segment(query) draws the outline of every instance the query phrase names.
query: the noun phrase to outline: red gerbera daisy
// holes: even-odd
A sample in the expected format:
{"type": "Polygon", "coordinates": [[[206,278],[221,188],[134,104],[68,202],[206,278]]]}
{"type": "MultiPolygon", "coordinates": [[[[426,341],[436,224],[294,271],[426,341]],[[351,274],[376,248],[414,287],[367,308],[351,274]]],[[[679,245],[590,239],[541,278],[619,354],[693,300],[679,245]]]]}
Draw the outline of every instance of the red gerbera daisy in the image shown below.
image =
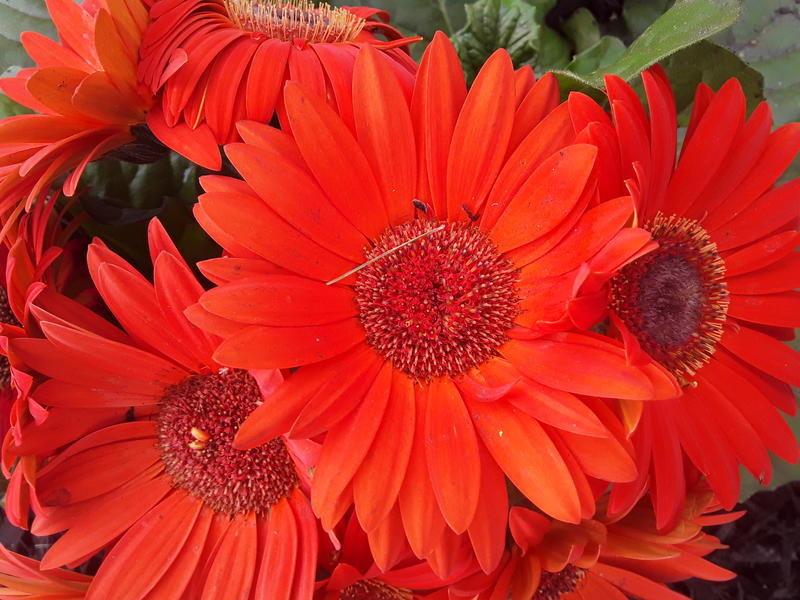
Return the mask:
{"type": "Polygon", "coordinates": [[[616,76],[606,78],[622,161],[623,174],[636,200],[638,219],[660,245],[658,249],[625,267],[610,285],[611,319],[625,341],[630,361],[639,365],[653,359],[669,369],[684,386],[681,397],[667,402],[647,404],[635,436],[640,475],[637,481],[616,487],[609,507],[614,514],[626,511],[650,486],[660,527],[669,527],[680,512],[685,484],[684,453],[707,478],[724,505],[730,509],[739,496],[739,464],[743,465],[760,481],[768,484],[773,470],[767,450],[792,463],[800,456],[796,440],[779,411],[795,414],[796,403],[789,385],[800,385],[800,355],[784,343],[800,323],[800,252],[800,233],[796,229],[800,178],[775,187],[775,183],[800,149],[800,124],[788,124],[771,133],[770,108],[763,102],[745,119],[745,97],[737,80],[729,80],[716,94],[701,84],[679,159],[675,165],[676,119],[673,96],[664,71],[656,66],[643,74],[649,107],[649,118],[633,90],[616,76]]]}
{"type": "MultiPolygon", "coordinates": [[[[109,551],[86,593],[89,599],[117,598],[121,589],[126,599],[169,598],[306,598],[312,595],[317,553],[317,524],[302,488],[306,466],[298,470],[288,445],[278,438],[250,452],[237,450],[230,445],[238,425],[282,380],[278,371],[253,373],[222,368],[211,357],[218,340],[193,328],[183,317],[183,309],[197,301],[202,289],[158,222],[152,221],[149,234],[155,284],[148,281],[98,241],[89,248],[88,263],[96,287],[125,331],[88,312],[82,314],[54,301],[47,310],[36,301],[31,307],[45,338],[18,338],[11,341],[11,351],[44,377],[30,394],[40,404],[71,409],[119,407],[133,415],[125,422],[94,430],[49,458],[36,475],[33,532],[40,535],[67,530],[42,559],[43,568],[78,564],[105,547],[109,551]]],[[[30,453],[36,453],[35,430],[21,436],[30,453]]]]}
{"type": "MultiPolygon", "coordinates": [[[[96,294],[88,291],[92,286],[81,257],[85,255],[86,243],[71,235],[81,222],[81,218],[65,221],[68,206],[58,211],[54,210],[60,195],[56,193],[36,203],[30,212],[9,227],[0,253],[0,266],[4,275],[0,291],[0,373],[0,395],[2,399],[3,473],[11,479],[6,495],[5,510],[10,521],[20,527],[28,527],[28,481],[32,481],[37,457],[25,456],[12,474],[11,469],[18,457],[15,446],[20,440],[20,431],[35,421],[53,444],[52,449],[92,429],[98,418],[107,421],[107,416],[98,411],[78,411],[70,415],[69,426],[64,426],[64,409],[54,409],[61,416],[52,421],[60,424],[54,429],[46,423],[52,412],[38,405],[28,397],[32,379],[14,355],[8,356],[8,339],[38,334],[38,327],[27,310],[27,302],[46,286],[61,291],[80,302],[88,304],[94,301],[96,294]]],[[[118,418],[123,415],[117,410],[112,412],[118,418]]]]}
{"type": "MultiPolygon", "coordinates": [[[[231,256],[202,264],[202,269],[219,287],[205,294],[189,314],[194,323],[227,337],[214,356],[220,363],[241,368],[299,368],[277,393],[256,410],[237,435],[237,445],[251,448],[290,430],[291,436],[312,437],[327,431],[313,483],[313,504],[326,529],[333,527],[353,501],[380,568],[389,568],[392,541],[404,531],[419,557],[454,543],[455,533],[468,531],[483,567],[490,571],[499,559],[505,534],[505,473],[528,498],[548,513],[573,522],[594,511],[594,499],[585,475],[618,482],[636,476],[621,425],[600,402],[577,394],[644,400],[677,394],[673,380],[663,368],[627,366],[622,348],[597,336],[552,330],[568,310],[572,287],[586,261],[597,260],[595,271],[612,270],[647,247],[650,235],[619,232],[632,213],[630,198],[618,198],[585,210],[597,197],[596,149],[574,131],[566,105],[544,116],[524,100],[517,106],[514,72],[508,54],[501,50],[488,61],[468,94],[455,52],[444,36],[437,36],[424,57],[410,106],[389,65],[368,45],[357,58],[353,80],[354,134],[324,100],[292,81],[286,86],[285,103],[294,138],[267,126],[244,123],[239,127],[246,143],[227,146],[227,154],[246,181],[209,175],[195,215],[231,256]]],[[[550,102],[537,83],[525,96],[550,102]]],[[[444,562],[449,552],[435,553],[444,562]]]]}
{"type": "Polygon", "coordinates": [[[625,600],[631,596],[641,600],[689,600],[683,595],[672,591],[663,584],[694,577],[715,581],[731,580],[735,574],[702,558],[717,549],[725,548],[718,539],[702,531],[703,526],[731,522],[744,513],[707,514],[719,509],[712,495],[697,488],[688,493],[687,508],[672,531],[657,533],[652,508],[641,503],[621,521],[608,523],[590,519],[574,525],[553,521],[534,511],[518,506],[510,509],[509,522],[513,544],[499,568],[492,574],[476,574],[452,585],[450,589],[451,598],[468,598],[472,600],[625,600]]]}
{"type": "MultiPolygon", "coordinates": [[[[139,76],[159,97],[156,108],[148,115],[148,123],[157,134],[165,127],[185,124],[193,129],[205,123],[210,127],[217,145],[239,140],[234,124],[241,119],[270,122],[285,81],[289,79],[300,81],[339,108],[347,122],[352,121],[351,92],[353,64],[359,47],[368,44],[378,48],[398,75],[404,76],[409,90],[416,65],[404,47],[420,38],[404,38],[387,24],[389,17],[386,12],[370,8],[333,8],[324,3],[318,5],[307,0],[165,0],[154,4],[151,10],[152,24],[144,35],[139,76]],[[390,41],[381,41],[375,34],[383,34],[390,41]]],[[[219,155],[216,146],[207,150],[216,154],[216,163],[208,166],[219,170],[219,155]]]]}
{"type": "Polygon", "coordinates": [[[15,553],[0,545],[0,600],[15,600],[27,598],[34,600],[83,600],[92,578],[88,576],[64,569],[55,569],[44,572],[40,569],[41,565],[39,561],[15,553]]]}
{"type": "MultiPolygon", "coordinates": [[[[101,0],[79,3],[69,0],[47,0],[48,9],[59,34],[60,43],[35,32],[24,32],[21,37],[22,44],[38,67],[20,70],[15,77],[0,79],[0,89],[17,102],[39,113],[10,117],[0,121],[0,209],[6,225],[24,208],[28,211],[35,199],[48,192],[54,180],[69,173],[63,185],[64,194],[72,196],[87,165],[114,150],[120,150],[120,157],[137,162],[148,162],[161,154],[163,148],[152,140],[144,124],[146,112],[152,104],[152,95],[137,79],[136,71],[142,34],[148,22],[147,10],[141,0],[101,0]]],[[[193,131],[180,127],[159,129],[158,136],[164,143],[202,164],[210,162],[203,152],[203,142],[212,138],[207,130],[193,131]]]]}

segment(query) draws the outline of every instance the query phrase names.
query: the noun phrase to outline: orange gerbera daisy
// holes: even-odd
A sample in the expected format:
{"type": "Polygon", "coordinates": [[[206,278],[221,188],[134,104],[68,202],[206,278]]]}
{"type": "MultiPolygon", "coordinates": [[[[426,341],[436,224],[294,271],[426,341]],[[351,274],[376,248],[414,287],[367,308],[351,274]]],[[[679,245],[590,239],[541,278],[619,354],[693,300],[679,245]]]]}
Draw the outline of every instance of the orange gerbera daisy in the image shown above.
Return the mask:
{"type": "MultiPolygon", "coordinates": [[[[331,8],[326,2],[319,5],[307,0],[164,0],[154,4],[151,11],[152,24],[144,35],[139,76],[160,98],[155,109],[148,115],[148,123],[157,134],[165,127],[185,124],[192,128],[208,124],[218,145],[238,140],[234,123],[243,119],[268,123],[275,112],[284,83],[288,79],[300,81],[339,108],[348,123],[352,120],[351,93],[353,63],[359,47],[368,44],[378,48],[398,75],[403,76],[408,90],[417,67],[404,47],[421,38],[404,38],[388,24],[389,16],[385,11],[364,7],[331,8]],[[381,41],[375,34],[382,34],[390,41],[381,41]]],[[[208,150],[217,154],[217,164],[220,160],[216,146],[208,150]]]]}
{"type": "Polygon", "coordinates": [[[246,143],[227,146],[227,154],[246,181],[209,175],[195,215],[231,256],[200,265],[219,286],[205,294],[189,314],[194,323],[226,336],[214,359],[237,368],[301,368],[249,418],[237,436],[237,446],[254,447],[288,431],[300,438],[327,432],[313,480],[313,505],[327,530],[337,523],[353,500],[379,567],[389,568],[389,540],[404,530],[418,556],[426,556],[460,532],[468,531],[483,567],[490,571],[499,559],[505,534],[505,475],[546,513],[574,522],[595,510],[586,475],[614,481],[631,480],[636,475],[621,425],[599,401],[576,394],[643,400],[677,394],[672,377],[658,366],[627,366],[622,347],[594,335],[554,330],[569,307],[572,288],[586,261],[595,261],[593,271],[612,270],[648,247],[649,234],[620,231],[633,210],[630,198],[617,198],[585,210],[597,198],[596,149],[574,132],[566,105],[537,121],[517,108],[514,71],[508,54],[500,50],[487,63],[468,94],[455,51],[444,36],[437,36],[426,52],[410,105],[391,69],[372,47],[364,46],[356,62],[353,81],[354,134],[324,100],[293,81],[286,85],[285,104],[294,137],[262,125],[243,123],[240,128],[246,143]]]}
{"type": "Polygon", "coordinates": [[[770,107],[764,102],[745,120],[745,98],[739,83],[730,79],[716,94],[703,84],[698,89],[691,121],[676,165],[676,114],[670,85],[663,70],[656,66],[643,74],[650,112],[649,119],[632,88],[614,75],[606,79],[626,179],[636,201],[638,219],[659,244],[659,249],[626,266],[610,285],[611,318],[627,347],[629,360],[638,365],[653,359],[669,369],[683,385],[683,395],[668,402],[647,405],[634,438],[641,476],[633,483],[617,486],[609,506],[614,514],[626,511],[650,485],[660,526],[668,528],[680,512],[685,482],[684,453],[707,478],[724,505],[730,509],[739,496],[739,463],[766,484],[773,473],[767,450],[792,463],[800,456],[796,440],[779,411],[794,414],[797,406],[789,385],[800,385],[800,355],[784,343],[800,323],[800,234],[796,229],[800,178],[776,187],[775,183],[800,149],[800,124],[788,124],[771,133],[770,107]]]}
{"type": "Polygon", "coordinates": [[[703,526],[731,522],[744,513],[707,514],[719,509],[712,495],[696,487],[689,493],[686,508],[675,527],[667,532],[657,532],[653,510],[641,502],[622,520],[615,522],[588,519],[577,525],[553,521],[534,511],[518,506],[511,509],[509,519],[512,547],[495,573],[474,575],[452,585],[450,589],[451,598],[468,598],[472,600],[625,600],[630,597],[642,600],[688,600],[685,596],[672,591],[663,584],[694,577],[715,581],[731,580],[736,575],[702,558],[715,550],[725,548],[718,539],[702,531],[703,526]]]}
{"type": "Polygon", "coordinates": [[[18,554],[8,550],[0,544],[0,600],[15,600],[27,598],[34,600],[83,600],[92,578],[88,576],[64,569],[56,569],[43,572],[39,561],[18,554]]]}
{"type": "MultiPolygon", "coordinates": [[[[28,210],[36,199],[47,193],[55,179],[69,173],[63,185],[64,194],[72,196],[87,165],[116,149],[121,158],[135,162],[150,162],[164,151],[144,125],[145,114],[152,104],[152,94],[138,82],[136,72],[141,36],[148,22],[147,11],[141,0],[100,0],[81,4],[70,0],[47,0],[48,9],[61,39],[60,43],[35,32],[22,33],[21,42],[38,67],[20,70],[15,77],[0,79],[0,89],[17,102],[39,113],[10,117],[0,121],[0,209],[5,225],[14,221],[7,213],[19,214],[23,207],[28,210]]],[[[202,165],[209,162],[202,149],[204,138],[211,139],[209,131],[177,127],[160,129],[158,135],[161,141],[202,165]]]]}
{"type": "MultiPolygon", "coordinates": [[[[11,352],[44,377],[30,394],[40,405],[75,409],[120,407],[131,415],[127,421],[91,431],[49,458],[36,475],[33,533],[40,535],[67,530],[42,558],[43,569],[78,564],[104,547],[109,550],[87,592],[87,599],[198,598],[272,598],[303,599],[312,595],[317,553],[317,524],[302,488],[308,465],[298,470],[289,444],[278,438],[252,451],[238,451],[230,445],[238,425],[282,380],[278,371],[252,373],[222,368],[211,357],[218,340],[193,328],[183,317],[183,309],[197,301],[202,289],[160,225],[154,219],[149,232],[155,284],[151,283],[99,242],[91,244],[87,261],[96,287],[125,331],[93,314],[75,314],[69,305],[53,301],[47,309],[35,301],[30,306],[45,337],[11,339],[11,352]]],[[[38,454],[33,431],[21,435],[29,453],[38,454]]]]}

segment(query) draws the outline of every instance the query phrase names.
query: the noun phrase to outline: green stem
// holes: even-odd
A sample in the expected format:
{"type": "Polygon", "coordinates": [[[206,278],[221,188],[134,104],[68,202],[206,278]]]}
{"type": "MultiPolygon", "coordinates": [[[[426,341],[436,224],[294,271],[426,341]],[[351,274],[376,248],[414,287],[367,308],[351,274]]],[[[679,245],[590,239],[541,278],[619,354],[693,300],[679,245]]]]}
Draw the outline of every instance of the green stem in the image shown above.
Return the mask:
{"type": "Polygon", "coordinates": [[[450,20],[448,12],[446,6],[446,0],[438,0],[438,5],[441,13],[442,13],[447,30],[448,36],[452,36],[454,33],[452,24],[450,20]]]}

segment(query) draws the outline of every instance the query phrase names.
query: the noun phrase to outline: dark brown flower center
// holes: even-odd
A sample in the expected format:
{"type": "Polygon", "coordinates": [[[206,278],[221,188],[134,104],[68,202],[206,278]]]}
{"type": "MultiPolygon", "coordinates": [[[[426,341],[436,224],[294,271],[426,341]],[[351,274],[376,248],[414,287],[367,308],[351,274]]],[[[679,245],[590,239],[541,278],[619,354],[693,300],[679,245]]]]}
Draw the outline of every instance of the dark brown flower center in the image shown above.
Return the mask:
{"type": "Polygon", "coordinates": [[[366,255],[367,260],[374,260],[359,272],[355,288],[361,321],[365,329],[367,342],[381,355],[410,376],[423,381],[438,376],[457,376],[495,355],[519,311],[517,289],[518,271],[477,228],[467,224],[443,223],[433,220],[414,220],[387,231],[366,255]]]}
{"type": "Polygon", "coordinates": [[[559,600],[566,594],[570,593],[576,590],[585,576],[585,571],[577,567],[568,564],[565,568],[558,572],[551,572],[543,571],[540,582],[535,595],[532,600],[559,600]]]}
{"type": "Polygon", "coordinates": [[[659,244],[659,248],[625,267],[612,281],[611,307],[634,335],[647,353],[682,379],[692,375],[710,359],[721,336],[727,310],[728,297],[724,280],[724,264],[707,232],[693,220],[657,215],[653,222],[645,226],[659,244]]]}
{"type": "Polygon", "coordinates": [[[162,401],[158,422],[158,437],[166,472],[171,476],[173,484],[200,498],[215,511],[232,515],[251,512],[262,513],[292,492],[298,482],[294,464],[282,440],[277,438],[264,445],[248,450],[237,450],[231,444],[240,425],[262,400],[258,385],[246,371],[222,369],[219,373],[191,376],[169,389],[162,401]]]}
{"type": "MultiPolygon", "coordinates": [[[[6,289],[0,286],[0,322],[17,326],[21,326],[10,306],[6,289]]],[[[6,356],[0,354],[0,389],[5,389],[10,385],[11,379],[10,365],[6,356]]]]}
{"type": "Polygon", "coordinates": [[[339,596],[339,600],[411,600],[412,596],[411,592],[394,587],[374,579],[358,581],[341,590],[339,596]]]}
{"type": "Polygon", "coordinates": [[[334,43],[354,40],[362,30],[366,21],[343,8],[332,7],[325,2],[317,6],[309,0],[224,0],[230,20],[242,30],[288,42],[303,40],[308,43],[334,43]]]}

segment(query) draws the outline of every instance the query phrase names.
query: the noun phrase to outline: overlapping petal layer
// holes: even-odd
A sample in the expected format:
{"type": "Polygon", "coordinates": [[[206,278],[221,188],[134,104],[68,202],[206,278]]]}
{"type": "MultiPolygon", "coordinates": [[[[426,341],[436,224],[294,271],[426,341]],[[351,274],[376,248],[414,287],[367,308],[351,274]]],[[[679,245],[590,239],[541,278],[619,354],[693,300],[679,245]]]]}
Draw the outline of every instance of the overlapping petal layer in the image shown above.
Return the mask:
{"type": "Polygon", "coordinates": [[[768,450],[791,463],[800,457],[797,441],[779,412],[795,414],[796,404],[790,386],[799,384],[800,355],[784,343],[800,323],[796,289],[800,281],[796,224],[800,208],[796,197],[798,179],[777,185],[778,179],[800,149],[800,126],[792,123],[772,131],[769,105],[762,103],[746,118],[743,90],[737,80],[730,80],[715,93],[701,83],[681,152],[675,164],[676,122],[674,98],[664,71],[656,66],[643,73],[649,108],[649,117],[629,86],[613,75],[606,78],[624,176],[634,196],[640,221],[666,250],[641,259],[649,264],[625,276],[627,281],[612,294],[612,319],[627,346],[629,361],[641,364],[653,358],[673,370],[684,386],[680,398],[646,406],[633,436],[640,475],[635,482],[616,485],[609,508],[614,515],[623,513],[650,488],[660,527],[670,527],[681,512],[684,483],[696,470],[705,475],[724,506],[730,508],[739,496],[739,465],[745,466],[759,482],[768,483],[773,473],[768,450]],[[683,301],[668,304],[682,293],[683,301]]]}
{"type": "Polygon", "coordinates": [[[675,396],[679,392],[672,377],[658,365],[629,366],[621,346],[597,335],[569,331],[581,312],[573,289],[588,277],[600,289],[620,265],[652,247],[646,232],[632,239],[624,226],[634,206],[598,166],[598,127],[585,128],[578,113],[556,103],[550,77],[535,81],[514,73],[507,53],[495,53],[467,92],[455,53],[444,37],[438,35],[425,54],[410,101],[394,72],[369,45],[359,52],[353,78],[353,123],[349,123],[306,86],[289,82],[283,99],[293,137],[253,122],[238,125],[245,143],[228,145],[227,154],[245,181],[207,176],[195,215],[228,255],[200,265],[217,286],[186,312],[196,325],[225,337],[214,358],[227,366],[252,369],[301,367],[245,422],[236,439],[239,447],[252,448],[284,432],[295,438],[326,434],[313,480],[312,503],[326,530],[333,528],[353,502],[379,568],[392,568],[391,537],[404,531],[416,555],[429,558],[436,573],[447,574],[457,533],[467,532],[484,569],[491,572],[500,560],[505,525],[504,473],[536,506],[563,520],[577,523],[596,509],[590,481],[633,481],[636,477],[632,448],[617,417],[597,397],[642,401],[675,396]]]}
{"type": "Polygon", "coordinates": [[[221,166],[217,145],[240,140],[235,122],[246,119],[268,124],[276,110],[284,117],[282,90],[286,80],[299,81],[330,101],[348,123],[353,121],[351,96],[353,65],[359,46],[370,45],[376,46],[409,91],[417,67],[404,48],[419,38],[405,38],[389,25],[387,13],[366,7],[342,8],[319,7],[303,0],[251,2],[244,0],[200,2],[193,0],[167,0],[153,4],[150,13],[153,22],[144,35],[138,72],[140,78],[157,96],[155,109],[148,114],[148,123],[155,133],[174,127],[185,127],[187,140],[196,131],[211,132],[201,140],[210,155],[204,165],[216,170],[221,166]]]}
{"type": "Polygon", "coordinates": [[[182,314],[186,307],[196,302],[203,290],[157,220],[150,225],[150,248],[154,261],[154,284],[97,240],[90,248],[88,262],[94,284],[122,329],[50,290],[28,305],[44,337],[18,337],[10,341],[10,352],[35,375],[31,398],[51,412],[44,424],[31,423],[20,431],[15,453],[46,459],[36,474],[33,503],[36,515],[32,529],[38,536],[65,531],[43,558],[42,569],[79,564],[105,547],[109,550],[86,592],[86,599],[118,597],[121,589],[126,599],[206,597],[238,599],[255,597],[296,598],[311,597],[317,553],[317,524],[303,489],[305,468],[296,467],[291,449],[279,439],[255,454],[236,451],[230,444],[237,423],[282,381],[279,372],[248,373],[223,369],[211,358],[219,338],[193,328],[182,314]],[[71,439],[47,437],[47,431],[70,431],[70,420],[83,414],[116,410],[116,422],[91,421],[71,439]]]}

